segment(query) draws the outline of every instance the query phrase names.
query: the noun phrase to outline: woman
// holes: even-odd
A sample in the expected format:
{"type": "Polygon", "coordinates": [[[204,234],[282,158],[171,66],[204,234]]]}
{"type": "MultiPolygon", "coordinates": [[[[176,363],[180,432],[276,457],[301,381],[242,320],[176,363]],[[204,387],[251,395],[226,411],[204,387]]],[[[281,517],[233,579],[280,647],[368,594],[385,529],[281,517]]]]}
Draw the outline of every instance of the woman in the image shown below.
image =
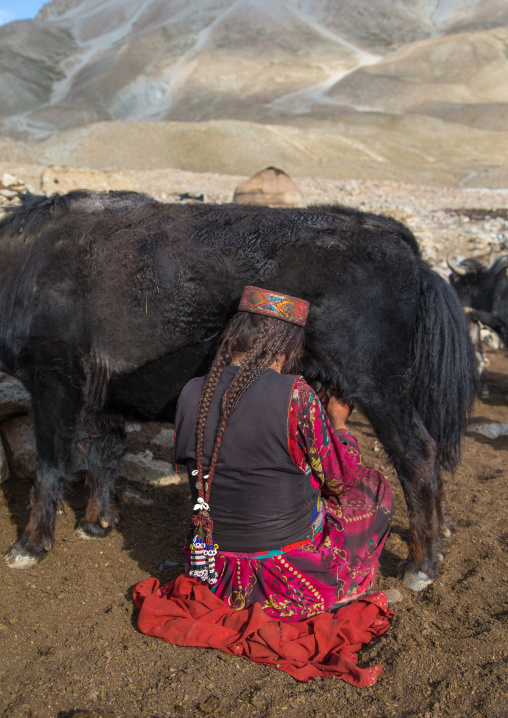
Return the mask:
{"type": "Polygon", "coordinates": [[[190,574],[208,583],[212,591],[232,608],[241,609],[257,601],[271,617],[287,621],[297,621],[333,609],[362,595],[374,584],[379,556],[389,530],[392,514],[392,495],[389,485],[378,471],[363,466],[357,441],[345,426],[351,408],[336,396],[319,398],[297,372],[304,346],[304,330],[309,304],[301,299],[255,287],[245,287],[237,313],[226,328],[208,376],[190,380],[180,396],[175,427],[176,461],[187,465],[194,506],[193,529],[186,546],[190,574]]]}

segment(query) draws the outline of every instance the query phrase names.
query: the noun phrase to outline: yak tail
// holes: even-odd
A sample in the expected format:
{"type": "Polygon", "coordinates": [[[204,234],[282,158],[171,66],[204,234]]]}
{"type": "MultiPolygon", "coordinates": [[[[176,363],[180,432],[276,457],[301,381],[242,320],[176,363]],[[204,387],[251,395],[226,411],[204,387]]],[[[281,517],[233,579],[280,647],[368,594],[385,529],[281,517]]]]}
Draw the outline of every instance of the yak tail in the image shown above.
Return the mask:
{"type": "Polygon", "coordinates": [[[426,264],[422,262],[420,266],[420,292],[417,319],[411,347],[411,367],[408,374],[408,388],[412,401],[426,428],[437,444],[437,458],[443,467],[451,471],[455,471],[460,459],[461,443],[476,394],[479,388],[479,379],[474,352],[465,315],[455,290],[426,264]]]}

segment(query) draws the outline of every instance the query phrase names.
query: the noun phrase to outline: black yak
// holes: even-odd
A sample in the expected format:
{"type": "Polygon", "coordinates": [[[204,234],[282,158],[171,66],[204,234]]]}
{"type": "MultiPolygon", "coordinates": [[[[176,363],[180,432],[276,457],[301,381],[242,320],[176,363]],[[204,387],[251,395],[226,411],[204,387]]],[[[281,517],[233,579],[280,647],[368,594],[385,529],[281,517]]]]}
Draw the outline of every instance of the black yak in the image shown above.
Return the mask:
{"type": "Polygon", "coordinates": [[[30,519],[25,532],[6,556],[11,567],[27,567],[43,559],[53,545],[56,511],[63,486],[71,475],[77,430],[84,427],[91,439],[87,457],[91,498],[78,530],[90,536],[105,536],[113,523],[112,495],[122,438],[121,416],[135,412],[151,417],[169,415],[185,382],[205,371],[222,328],[236,309],[244,285],[253,284],[307,299],[311,305],[303,370],[305,377],[339,389],[347,402],[353,402],[366,414],[399,474],[409,510],[410,538],[405,574],[407,584],[421,589],[435,576],[439,530],[447,531],[439,466],[453,470],[457,465],[465,423],[476,389],[475,360],[462,307],[453,289],[423,262],[415,238],[406,227],[392,219],[339,206],[282,209],[229,205],[166,205],[137,193],[76,191],[64,196],[42,197],[27,194],[0,224],[0,360],[30,389],[37,450],[37,464],[30,519]]]}
{"type": "Polygon", "coordinates": [[[452,272],[449,278],[450,282],[458,294],[462,304],[470,314],[472,321],[480,321],[498,334],[504,346],[508,348],[508,278],[507,274],[508,262],[508,255],[502,255],[494,260],[489,266],[482,265],[477,258],[468,258],[458,263],[453,262],[449,259],[448,263],[452,272]]]}
{"type": "Polygon", "coordinates": [[[463,306],[469,323],[470,333],[475,350],[475,354],[480,378],[482,399],[488,397],[489,393],[486,370],[488,363],[484,352],[481,334],[481,322],[496,332],[504,346],[508,348],[508,255],[503,255],[497,258],[488,266],[483,265],[476,257],[467,258],[458,263],[453,261],[449,255],[448,264],[453,273],[449,277],[449,281],[456,291],[463,306]]]}

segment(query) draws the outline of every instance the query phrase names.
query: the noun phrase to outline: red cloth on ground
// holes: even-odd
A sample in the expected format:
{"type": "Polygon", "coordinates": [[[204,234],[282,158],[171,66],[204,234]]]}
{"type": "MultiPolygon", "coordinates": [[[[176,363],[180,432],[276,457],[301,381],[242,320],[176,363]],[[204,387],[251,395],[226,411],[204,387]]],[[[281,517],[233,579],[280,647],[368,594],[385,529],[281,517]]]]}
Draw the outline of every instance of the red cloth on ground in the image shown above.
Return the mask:
{"type": "Polygon", "coordinates": [[[334,676],[356,686],[373,686],[382,670],[380,665],[364,668],[358,668],[356,653],[362,645],[383,634],[389,627],[388,619],[395,615],[387,607],[386,596],[379,592],[342,607],[335,613],[322,613],[299,622],[283,622],[269,617],[257,603],[244,610],[233,610],[211,592],[208,586],[184,574],[161,588],[158,579],[152,578],[141,582],[134,588],[134,602],[139,609],[138,628],[144,634],[159,637],[174,645],[214,648],[236,656],[243,656],[255,662],[275,666],[300,681],[307,681],[313,678],[334,676]]]}

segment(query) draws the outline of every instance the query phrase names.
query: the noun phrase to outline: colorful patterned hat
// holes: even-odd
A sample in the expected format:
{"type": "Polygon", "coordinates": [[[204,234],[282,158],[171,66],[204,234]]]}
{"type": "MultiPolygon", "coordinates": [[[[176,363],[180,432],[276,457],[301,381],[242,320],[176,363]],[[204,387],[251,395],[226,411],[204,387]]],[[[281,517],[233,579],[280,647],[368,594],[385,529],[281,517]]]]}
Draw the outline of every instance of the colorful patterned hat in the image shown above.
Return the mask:
{"type": "Polygon", "coordinates": [[[302,299],[261,288],[252,286],[246,286],[243,291],[238,310],[266,315],[278,319],[299,325],[303,327],[305,326],[309,309],[309,303],[302,299]]]}

